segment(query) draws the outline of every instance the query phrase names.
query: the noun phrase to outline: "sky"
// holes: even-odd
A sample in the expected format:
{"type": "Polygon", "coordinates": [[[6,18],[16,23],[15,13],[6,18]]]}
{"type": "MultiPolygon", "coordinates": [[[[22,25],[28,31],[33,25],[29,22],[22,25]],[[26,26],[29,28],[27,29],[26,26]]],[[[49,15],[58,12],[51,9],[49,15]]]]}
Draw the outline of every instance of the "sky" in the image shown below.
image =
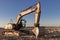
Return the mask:
{"type": "MultiPolygon", "coordinates": [[[[4,27],[4,24],[5,26],[8,22],[9,24],[11,19],[12,19],[12,23],[15,23],[16,19],[16,18],[20,12],[30,7],[31,6],[32,6],[39,1],[40,1],[41,5],[41,11],[40,22],[39,22],[41,26],[60,26],[60,0],[0,0],[0,27],[4,27]]],[[[27,25],[30,26],[34,25],[34,13],[27,15],[23,17],[27,22],[27,25]]]]}

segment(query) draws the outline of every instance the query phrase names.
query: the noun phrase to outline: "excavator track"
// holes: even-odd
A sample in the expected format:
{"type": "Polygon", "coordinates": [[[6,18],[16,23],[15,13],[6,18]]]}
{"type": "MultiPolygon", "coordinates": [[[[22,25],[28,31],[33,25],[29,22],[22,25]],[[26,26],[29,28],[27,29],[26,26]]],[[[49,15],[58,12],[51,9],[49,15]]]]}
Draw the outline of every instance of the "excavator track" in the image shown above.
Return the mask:
{"type": "MultiPolygon", "coordinates": [[[[25,32],[20,31],[12,30],[0,29],[0,40],[26,40],[24,39],[29,40],[33,40],[34,36],[35,35],[30,35],[25,33],[25,32]],[[13,33],[18,33],[20,35],[18,36],[17,36],[13,33]],[[8,34],[5,34],[6,33],[8,34]],[[10,34],[9,35],[9,33],[10,33],[10,34]],[[12,33],[12,34],[11,35],[11,33],[12,33]]],[[[24,29],[25,31],[25,28],[24,29]]]]}

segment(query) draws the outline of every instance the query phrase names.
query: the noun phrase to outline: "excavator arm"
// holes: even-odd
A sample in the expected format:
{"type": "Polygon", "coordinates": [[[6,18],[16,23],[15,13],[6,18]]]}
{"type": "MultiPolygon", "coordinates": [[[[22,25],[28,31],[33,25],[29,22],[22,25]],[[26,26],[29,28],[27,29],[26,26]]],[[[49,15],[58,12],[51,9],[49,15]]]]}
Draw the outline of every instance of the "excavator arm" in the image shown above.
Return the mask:
{"type": "Polygon", "coordinates": [[[41,10],[40,2],[38,2],[36,6],[35,15],[35,20],[34,25],[35,27],[39,27],[40,16],[41,10]]]}

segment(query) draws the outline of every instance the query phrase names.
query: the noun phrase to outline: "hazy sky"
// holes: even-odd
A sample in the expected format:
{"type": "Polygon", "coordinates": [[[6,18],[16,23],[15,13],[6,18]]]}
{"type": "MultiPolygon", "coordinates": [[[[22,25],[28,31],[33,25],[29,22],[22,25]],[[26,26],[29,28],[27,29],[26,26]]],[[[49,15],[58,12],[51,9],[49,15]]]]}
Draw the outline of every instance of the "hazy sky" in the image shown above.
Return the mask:
{"type": "MultiPolygon", "coordinates": [[[[60,26],[60,0],[0,0],[0,27],[2,27],[6,24],[10,22],[10,19],[14,20],[13,21],[14,24],[16,20],[16,18],[19,13],[20,12],[33,5],[37,2],[40,1],[41,3],[41,12],[40,25],[45,26],[60,26]]],[[[26,16],[23,18],[27,20],[27,25],[33,25],[34,21],[34,14],[30,14],[26,16]]]]}

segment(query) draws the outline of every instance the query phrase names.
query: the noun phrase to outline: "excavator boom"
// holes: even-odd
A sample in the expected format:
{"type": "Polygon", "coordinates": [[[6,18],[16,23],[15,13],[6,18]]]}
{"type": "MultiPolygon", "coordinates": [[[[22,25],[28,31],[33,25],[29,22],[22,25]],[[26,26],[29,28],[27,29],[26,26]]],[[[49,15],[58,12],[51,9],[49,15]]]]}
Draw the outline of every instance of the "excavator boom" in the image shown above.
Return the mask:
{"type": "Polygon", "coordinates": [[[19,14],[17,17],[16,24],[18,24],[22,17],[26,15],[31,13],[32,11],[33,13],[36,8],[30,8],[27,10],[23,11],[20,13],[19,14]]]}

